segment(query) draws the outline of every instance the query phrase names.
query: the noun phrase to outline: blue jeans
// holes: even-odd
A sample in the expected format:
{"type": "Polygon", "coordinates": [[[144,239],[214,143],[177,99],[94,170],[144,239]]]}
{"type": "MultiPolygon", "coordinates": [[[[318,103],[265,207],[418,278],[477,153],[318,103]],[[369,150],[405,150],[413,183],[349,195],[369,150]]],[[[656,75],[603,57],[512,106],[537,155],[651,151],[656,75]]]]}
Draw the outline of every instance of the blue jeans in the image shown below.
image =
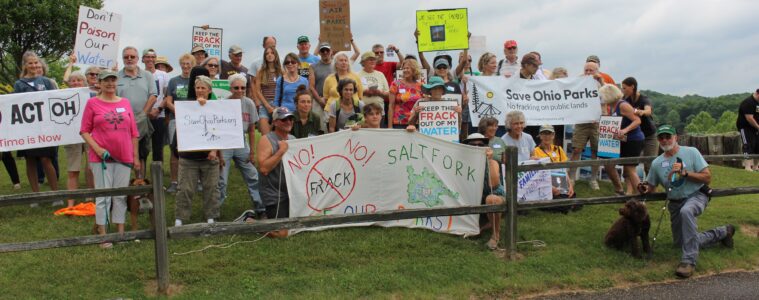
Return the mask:
{"type": "Polygon", "coordinates": [[[669,202],[668,209],[670,216],[673,241],[675,246],[681,247],[682,252],[681,262],[695,265],[697,260],[700,249],[710,246],[719,242],[727,236],[727,229],[725,225],[702,232],[698,232],[696,221],[698,216],[702,214],[708,203],[708,196],[698,191],[688,196],[683,202],[669,202]]]}
{"type": "Polygon", "coordinates": [[[244,148],[221,150],[221,154],[224,161],[224,166],[220,175],[219,185],[218,183],[220,205],[224,203],[226,196],[227,185],[231,166],[231,160],[234,159],[235,165],[240,172],[248,188],[248,191],[252,202],[251,204],[257,212],[264,212],[265,208],[262,202],[259,192],[259,188],[258,173],[255,167],[249,158],[250,151],[248,143],[246,143],[244,148]]]}

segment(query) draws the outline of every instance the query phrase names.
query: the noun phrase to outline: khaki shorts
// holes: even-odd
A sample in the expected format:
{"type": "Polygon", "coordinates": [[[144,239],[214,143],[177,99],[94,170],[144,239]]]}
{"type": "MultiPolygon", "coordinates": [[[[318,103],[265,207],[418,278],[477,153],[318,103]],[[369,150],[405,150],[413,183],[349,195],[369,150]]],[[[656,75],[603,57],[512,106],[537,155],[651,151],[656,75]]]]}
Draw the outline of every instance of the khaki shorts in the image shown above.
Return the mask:
{"type": "Polygon", "coordinates": [[[591,145],[591,150],[594,154],[598,152],[599,130],[599,123],[585,123],[583,124],[575,124],[574,129],[572,140],[572,144],[574,149],[583,149],[589,140],[591,145]]]}
{"type": "Polygon", "coordinates": [[[77,172],[81,171],[83,157],[86,157],[88,149],[87,143],[81,143],[79,144],[75,144],[67,145],[63,146],[65,151],[67,163],[67,172],[77,172]]]}

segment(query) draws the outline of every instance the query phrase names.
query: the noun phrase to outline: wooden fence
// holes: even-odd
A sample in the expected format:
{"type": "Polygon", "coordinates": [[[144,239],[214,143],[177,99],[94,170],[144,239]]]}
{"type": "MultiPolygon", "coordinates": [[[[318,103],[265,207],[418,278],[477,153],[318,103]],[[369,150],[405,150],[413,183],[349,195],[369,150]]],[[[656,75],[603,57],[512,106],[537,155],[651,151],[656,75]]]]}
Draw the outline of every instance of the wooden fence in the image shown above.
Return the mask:
{"type": "MultiPolygon", "coordinates": [[[[102,235],[81,236],[51,240],[0,244],[0,253],[97,244],[105,242],[119,242],[140,239],[154,239],[158,294],[167,294],[169,283],[168,239],[178,239],[205,236],[256,233],[285,229],[298,229],[321,226],[376,221],[388,221],[414,218],[487,213],[504,213],[506,232],[502,236],[502,242],[506,247],[508,259],[516,259],[517,225],[517,211],[579,204],[586,205],[621,203],[631,199],[642,199],[642,196],[620,196],[566,199],[521,204],[516,201],[518,172],[533,170],[565,168],[598,165],[631,163],[652,161],[653,157],[643,157],[602,160],[591,160],[523,166],[517,164],[517,148],[507,147],[507,170],[504,175],[506,191],[506,202],[501,205],[482,205],[441,208],[409,209],[350,215],[335,215],[303,217],[260,221],[252,224],[240,223],[232,223],[198,224],[167,228],[165,214],[165,200],[163,188],[163,169],[160,163],[152,163],[152,185],[148,186],[102,189],[91,189],[23,194],[0,196],[0,206],[19,205],[27,205],[31,203],[50,202],[63,198],[80,198],[132,194],[153,193],[154,217],[155,229],[102,235]]],[[[748,194],[759,194],[759,186],[714,190],[714,197],[748,194]]],[[[738,161],[744,159],[744,155],[720,155],[718,156],[705,156],[706,160],[712,162],[738,161]]],[[[646,201],[660,201],[666,198],[665,193],[655,193],[645,196],[646,201]]],[[[751,158],[759,159],[759,155],[752,155],[751,158]]]]}

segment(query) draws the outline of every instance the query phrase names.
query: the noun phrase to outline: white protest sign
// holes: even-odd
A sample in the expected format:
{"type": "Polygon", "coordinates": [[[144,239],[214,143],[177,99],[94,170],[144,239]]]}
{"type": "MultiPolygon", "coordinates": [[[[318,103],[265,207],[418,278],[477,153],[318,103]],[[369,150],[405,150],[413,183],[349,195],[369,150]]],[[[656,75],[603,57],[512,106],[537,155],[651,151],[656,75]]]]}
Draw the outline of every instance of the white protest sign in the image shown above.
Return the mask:
{"type": "MultiPolygon", "coordinates": [[[[423,84],[426,84],[427,81],[428,71],[427,69],[420,69],[420,75],[419,82],[423,84]]],[[[403,72],[396,72],[396,76],[395,79],[400,81],[401,80],[403,79],[403,72]]]]}
{"type": "Polygon", "coordinates": [[[77,26],[74,53],[77,58],[77,63],[97,66],[110,69],[117,64],[119,55],[119,43],[122,18],[120,14],[118,14],[80,5],[77,26]]]}
{"type": "MultiPolygon", "coordinates": [[[[485,149],[447,142],[417,133],[411,133],[401,130],[361,129],[357,131],[348,130],[306,139],[288,140],[288,150],[282,159],[290,201],[289,213],[291,217],[320,215],[372,213],[391,210],[442,207],[456,207],[466,205],[479,205],[482,197],[485,167],[485,149]]],[[[426,228],[439,232],[457,234],[479,234],[478,214],[461,216],[429,217],[393,221],[331,226],[338,227],[377,225],[388,227],[426,228]]],[[[308,229],[319,230],[327,227],[308,229]]]]}
{"type": "Polygon", "coordinates": [[[478,124],[481,118],[488,116],[496,118],[500,125],[504,125],[506,114],[510,111],[522,111],[525,115],[527,125],[538,125],[549,124],[554,125],[587,123],[598,121],[601,115],[600,100],[597,88],[597,82],[592,77],[586,76],[553,80],[528,80],[517,78],[506,78],[499,76],[471,76],[467,84],[467,89],[469,93],[469,105],[472,124],[478,124]]]}
{"type": "Polygon", "coordinates": [[[82,112],[89,97],[89,88],[73,88],[71,89],[55,90],[26,93],[0,95],[0,151],[6,151],[28,149],[80,143],[84,142],[79,133],[81,126],[82,112]]]}
{"type": "Polygon", "coordinates": [[[177,145],[179,151],[189,151],[223,149],[235,149],[244,147],[243,123],[240,100],[229,100],[220,101],[208,101],[203,107],[196,101],[175,101],[176,119],[177,145]]]}
{"type": "MultiPolygon", "coordinates": [[[[447,94],[449,93],[442,95],[441,99],[448,101],[456,101],[457,104],[461,106],[462,96],[461,94],[447,94]]],[[[449,87],[446,86],[447,90],[449,87]]],[[[450,91],[451,90],[447,91],[450,92],[450,91]]]]}
{"type": "Polygon", "coordinates": [[[223,28],[212,28],[204,29],[198,26],[193,26],[192,43],[192,47],[199,46],[203,47],[209,57],[216,57],[221,64],[222,56],[222,48],[223,28]]]}
{"type": "MultiPolygon", "coordinates": [[[[550,200],[553,198],[552,193],[552,181],[551,170],[538,170],[534,171],[518,172],[518,180],[517,199],[519,203],[534,201],[550,200]]],[[[544,158],[540,160],[531,160],[520,162],[521,165],[527,165],[550,162],[550,158],[544,158]]]]}
{"type": "Polygon", "coordinates": [[[620,158],[621,142],[613,137],[618,134],[621,125],[622,117],[606,116],[602,116],[599,123],[598,156],[606,158],[620,158]]]}
{"type": "Polygon", "coordinates": [[[418,115],[419,132],[426,135],[438,138],[442,140],[457,143],[459,142],[459,114],[453,110],[458,104],[454,101],[421,101],[417,104],[422,108],[418,115]]]}

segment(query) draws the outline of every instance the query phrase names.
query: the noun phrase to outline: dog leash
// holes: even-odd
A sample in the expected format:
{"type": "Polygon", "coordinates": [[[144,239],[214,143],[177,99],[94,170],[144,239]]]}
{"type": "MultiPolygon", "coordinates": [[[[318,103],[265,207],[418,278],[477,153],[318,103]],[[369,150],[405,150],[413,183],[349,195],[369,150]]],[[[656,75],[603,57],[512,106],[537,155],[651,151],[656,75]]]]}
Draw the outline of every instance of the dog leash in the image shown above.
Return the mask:
{"type": "MultiPolygon", "coordinates": [[[[661,210],[660,218],[659,219],[653,238],[651,246],[652,250],[653,249],[655,245],[655,243],[657,239],[661,224],[663,220],[664,214],[668,206],[668,204],[670,200],[668,195],[672,190],[672,185],[675,180],[675,174],[673,174],[670,180],[670,183],[667,188],[667,196],[665,200],[665,202],[661,210]]],[[[647,194],[644,194],[644,202],[646,198],[645,195],[647,194]]],[[[678,161],[681,162],[681,161],[678,157],[678,161]]]]}

